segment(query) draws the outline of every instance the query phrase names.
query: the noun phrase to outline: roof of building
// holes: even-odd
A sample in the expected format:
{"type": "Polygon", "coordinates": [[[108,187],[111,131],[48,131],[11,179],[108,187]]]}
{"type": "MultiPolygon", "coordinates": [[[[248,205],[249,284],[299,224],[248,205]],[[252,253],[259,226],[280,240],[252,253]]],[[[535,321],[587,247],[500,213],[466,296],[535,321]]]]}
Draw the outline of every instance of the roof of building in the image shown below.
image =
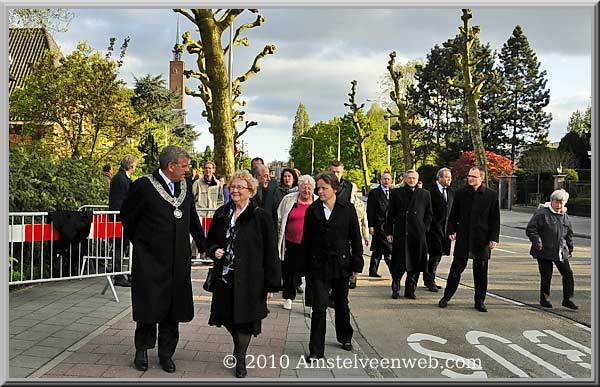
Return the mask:
{"type": "Polygon", "coordinates": [[[51,35],[45,28],[9,28],[9,55],[10,59],[9,72],[9,96],[15,89],[23,86],[27,77],[31,74],[33,65],[42,57],[46,50],[60,54],[60,49],[51,35]]]}

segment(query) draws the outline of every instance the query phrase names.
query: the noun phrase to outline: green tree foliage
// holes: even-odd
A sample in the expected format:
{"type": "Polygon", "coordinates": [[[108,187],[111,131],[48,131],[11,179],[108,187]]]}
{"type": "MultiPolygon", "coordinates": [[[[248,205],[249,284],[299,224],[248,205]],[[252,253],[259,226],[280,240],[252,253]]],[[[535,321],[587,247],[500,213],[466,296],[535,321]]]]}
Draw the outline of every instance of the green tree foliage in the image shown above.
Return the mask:
{"type": "Polygon", "coordinates": [[[558,150],[572,153],[577,158],[577,167],[584,169],[591,169],[591,161],[587,151],[591,151],[591,104],[584,113],[578,110],[572,113],[567,128],[568,133],[561,139],[558,150]]]}
{"type": "Polygon", "coordinates": [[[508,105],[504,106],[506,127],[511,146],[510,157],[514,162],[520,150],[547,135],[552,116],[542,110],[549,104],[550,98],[549,90],[546,89],[546,71],[540,71],[540,64],[535,53],[529,44],[528,40],[520,26],[516,26],[511,36],[503,46],[499,56],[503,75],[506,80],[508,105]]]}
{"type": "Polygon", "coordinates": [[[70,23],[74,16],[72,12],[66,9],[54,8],[43,9],[43,8],[30,9],[26,8],[10,8],[8,11],[9,27],[32,28],[45,28],[52,31],[61,32],[67,31],[70,23]]]}
{"type": "Polygon", "coordinates": [[[297,110],[292,128],[292,136],[297,137],[302,135],[310,128],[309,117],[308,113],[304,104],[300,102],[297,110]]]}
{"type": "Polygon", "coordinates": [[[134,95],[131,99],[131,103],[140,122],[140,144],[138,148],[143,155],[143,166],[144,172],[149,173],[158,166],[158,154],[163,147],[170,144],[181,146],[189,152],[193,152],[193,142],[198,138],[198,134],[194,131],[192,125],[184,124],[185,111],[175,110],[180,98],[179,94],[166,88],[164,80],[161,75],[153,76],[148,74],[140,78],[135,77],[134,95]]]}
{"type": "Polygon", "coordinates": [[[25,123],[23,133],[31,135],[36,138],[43,138],[42,144],[46,145],[41,150],[43,154],[89,160],[97,164],[111,160],[111,156],[134,151],[129,140],[136,137],[138,133],[130,100],[133,94],[117,76],[129,39],[124,40],[118,61],[111,58],[115,41],[113,37],[106,55],[94,51],[84,42],[80,43],[75,51],[59,61],[59,66],[53,66],[55,59],[53,54],[49,53],[34,65],[33,72],[27,79],[23,88],[15,91],[11,96],[10,105],[11,113],[22,118],[25,123]]]}
{"type": "MultiPolygon", "coordinates": [[[[245,105],[245,101],[238,100],[241,94],[241,84],[260,71],[259,61],[267,55],[275,53],[275,45],[266,45],[262,51],[257,54],[250,68],[242,75],[230,80],[224,58],[232,47],[222,45],[223,33],[231,27],[235,19],[246,10],[242,9],[174,9],[173,11],[181,14],[191,22],[200,35],[196,41],[190,32],[184,32],[182,44],[175,47],[177,51],[187,50],[189,54],[196,56],[196,70],[184,70],[184,74],[188,79],[193,78],[199,81],[198,90],[194,91],[186,87],[185,92],[189,95],[201,98],[205,105],[205,109],[202,114],[206,117],[209,124],[209,130],[214,138],[215,162],[218,170],[228,177],[232,176],[235,168],[234,151],[234,145],[236,141],[248,128],[258,123],[246,121],[244,130],[238,133],[236,123],[244,120],[244,111],[234,109],[235,105],[245,105]],[[232,89],[231,96],[229,92],[230,81],[232,89]]],[[[248,39],[239,37],[244,30],[261,26],[265,20],[263,16],[258,14],[254,22],[242,24],[237,28],[233,36],[233,45],[249,45],[248,39]]],[[[258,13],[257,9],[250,9],[250,13],[258,13]]]]}
{"type": "Polygon", "coordinates": [[[32,149],[14,145],[10,148],[9,169],[9,212],[64,210],[75,210],[84,204],[107,204],[109,185],[100,167],[85,159],[64,158],[60,159],[48,159],[42,158],[32,149]]]}

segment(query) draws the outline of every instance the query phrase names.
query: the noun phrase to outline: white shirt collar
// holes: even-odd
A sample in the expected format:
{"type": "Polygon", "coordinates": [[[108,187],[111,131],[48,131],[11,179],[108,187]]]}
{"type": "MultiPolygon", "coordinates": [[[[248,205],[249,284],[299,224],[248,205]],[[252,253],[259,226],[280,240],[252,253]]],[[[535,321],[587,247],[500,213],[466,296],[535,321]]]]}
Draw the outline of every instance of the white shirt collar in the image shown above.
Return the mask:
{"type": "Polygon", "coordinates": [[[168,187],[169,185],[169,183],[173,183],[163,172],[160,168],[159,170],[159,174],[163,179],[167,185],[168,187]]]}
{"type": "Polygon", "coordinates": [[[329,220],[330,217],[332,212],[327,206],[325,203],[323,203],[324,213],[326,220],[329,220]]]}
{"type": "Polygon", "coordinates": [[[446,188],[440,184],[439,181],[436,181],[436,183],[440,192],[443,193],[443,188],[446,188]]]}

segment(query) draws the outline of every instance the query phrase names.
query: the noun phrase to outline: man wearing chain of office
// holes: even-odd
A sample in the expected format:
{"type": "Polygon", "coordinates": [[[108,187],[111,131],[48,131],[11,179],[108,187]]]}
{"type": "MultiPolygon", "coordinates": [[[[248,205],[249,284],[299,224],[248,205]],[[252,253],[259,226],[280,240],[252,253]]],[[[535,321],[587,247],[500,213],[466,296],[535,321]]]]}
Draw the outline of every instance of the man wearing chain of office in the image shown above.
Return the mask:
{"type": "Polygon", "coordinates": [[[189,154],[182,148],[172,145],[164,147],[159,156],[160,167],[151,174],[138,179],[132,185],[121,209],[121,217],[125,231],[133,245],[132,282],[132,302],[133,320],[137,322],[134,341],[136,350],[134,361],[135,368],[144,371],[148,369],[147,350],[155,347],[158,326],[158,355],[160,364],[164,371],[171,373],[175,372],[176,366],[172,359],[179,339],[178,323],[192,321],[194,310],[191,279],[191,254],[189,235],[193,237],[200,251],[206,251],[206,240],[196,211],[191,188],[186,182],[185,177],[190,165],[189,154]]]}

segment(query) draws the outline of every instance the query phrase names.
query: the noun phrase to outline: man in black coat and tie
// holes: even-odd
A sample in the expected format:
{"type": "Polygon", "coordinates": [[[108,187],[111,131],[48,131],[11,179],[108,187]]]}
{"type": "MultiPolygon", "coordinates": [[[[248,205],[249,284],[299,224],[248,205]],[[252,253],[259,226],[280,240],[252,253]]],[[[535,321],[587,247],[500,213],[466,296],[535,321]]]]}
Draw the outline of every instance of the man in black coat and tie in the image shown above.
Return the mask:
{"type": "Polygon", "coordinates": [[[382,277],[378,273],[378,269],[382,256],[391,272],[391,258],[392,246],[387,240],[385,230],[385,224],[388,207],[390,190],[392,183],[392,177],[390,172],[386,171],[381,176],[381,183],[379,187],[370,191],[367,201],[367,216],[369,232],[372,237],[371,251],[372,251],[369,268],[369,277],[382,277]]]}
{"type": "Polygon", "coordinates": [[[428,258],[427,269],[423,275],[425,286],[432,292],[437,292],[441,287],[436,284],[435,280],[437,268],[441,260],[441,255],[450,255],[451,246],[451,242],[446,232],[447,226],[447,221],[452,205],[454,198],[454,191],[450,186],[452,179],[451,171],[447,168],[441,168],[436,175],[436,180],[431,186],[430,190],[433,214],[432,223],[428,233],[427,232],[428,258]]]}
{"type": "Polygon", "coordinates": [[[411,299],[416,299],[415,293],[420,272],[425,272],[427,263],[427,248],[426,233],[429,229],[432,219],[432,213],[431,200],[429,192],[421,188],[416,187],[419,173],[412,169],[405,172],[404,186],[391,191],[386,222],[386,235],[389,242],[393,243],[392,252],[392,298],[399,299],[400,281],[406,271],[405,290],[404,297],[411,299]]]}
{"type": "Polygon", "coordinates": [[[488,260],[491,256],[491,251],[496,247],[499,240],[500,224],[500,217],[498,197],[496,192],[482,185],[485,175],[484,169],[476,166],[470,169],[467,177],[468,185],[457,191],[449,217],[447,231],[451,240],[455,240],[454,255],[444,295],[438,304],[440,308],[445,308],[457,289],[461,275],[466,267],[468,259],[472,259],[475,293],[474,297],[475,309],[481,312],[488,312],[484,303],[487,289],[488,260]]]}
{"type": "MultiPolygon", "coordinates": [[[[137,167],[138,157],[128,154],[123,157],[119,171],[111,179],[109,194],[109,211],[120,211],[123,203],[131,185],[131,178],[137,167]]],[[[113,265],[113,272],[119,272],[122,270],[122,263],[124,256],[123,251],[127,251],[129,243],[128,239],[124,234],[123,238],[115,238],[114,243],[115,255],[113,265]]],[[[131,282],[123,275],[114,275],[114,284],[117,286],[131,287],[131,282]]],[[[116,219],[121,219],[119,214],[116,219]]]]}
{"type": "Polygon", "coordinates": [[[146,371],[148,367],[147,350],[155,347],[158,327],[158,356],[163,370],[170,373],[175,372],[176,368],[172,358],[179,339],[179,322],[190,322],[194,316],[194,308],[191,277],[191,251],[189,236],[193,237],[200,252],[206,252],[206,241],[196,209],[191,187],[187,184],[186,175],[190,165],[189,155],[184,149],[177,146],[169,145],[159,155],[160,168],[152,173],[136,180],[132,185],[123,204],[121,212],[123,224],[127,235],[133,243],[132,284],[132,313],[136,326],[134,342],[136,350],[134,365],[138,370],[146,371]]]}

